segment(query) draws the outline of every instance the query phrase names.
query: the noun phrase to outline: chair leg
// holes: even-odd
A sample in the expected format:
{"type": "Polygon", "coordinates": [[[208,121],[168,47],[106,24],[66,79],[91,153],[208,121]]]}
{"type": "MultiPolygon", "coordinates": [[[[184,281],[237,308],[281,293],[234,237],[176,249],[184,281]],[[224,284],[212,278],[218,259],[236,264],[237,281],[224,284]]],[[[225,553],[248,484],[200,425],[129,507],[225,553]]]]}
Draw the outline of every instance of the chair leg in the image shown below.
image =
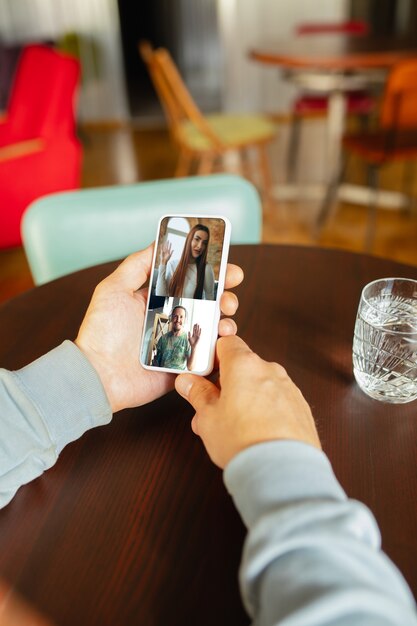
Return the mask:
{"type": "Polygon", "coordinates": [[[301,131],[301,118],[299,115],[293,114],[290,124],[290,128],[289,141],[287,155],[287,183],[293,183],[296,177],[297,161],[301,131]]]}
{"type": "Polygon", "coordinates": [[[270,196],[272,187],[272,180],[269,160],[267,151],[267,147],[265,143],[258,145],[258,151],[259,163],[262,180],[263,191],[265,196],[270,196]]]}
{"type": "Polygon", "coordinates": [[[240,168],[242,176],[252,182],[255,182],[256,178],[253,166],[253,162],[252,158],[251,149],[250,147],[246,147],[239,150],[240,162],[240,168]]]}
{"type": "Polygon", "coordinates": [[[180,150],[178,161],[175,172],[175,177],[181,177],[185,176],[189,173],[191,165],[192,160],[192,156],[190,152],[184,150],[180,150]]]}
{"type": "Polygon", "coordinates": [[[338,190],[343,180],[347,165],[347,156],[343,156],[338,171],[334,174],[333,178],[329,183],[314,226],[314,238],[317,239],[320,234],[325,223],[336,201],[338,190]]]}
{"type": "Polygon", "coordinates": [[[414,188],[414,184],[415,164],[416,164],[415,160],[408,160],[404,162],[403,176],[402,185],[402,189],[403,193],[408,197],[408,203],[404,210],[410,215],[412,214],[415,202],[415,200],[413,192],[414,188]]]}
{"type": "Polygon", "coordinates": [[[197,175],[205,175],[209,174],[212,170],[215,157],[214,153],[206,152],[201,155],[200,162],[197,169],[197,175]]]}
{"type": "Polygon", "coordinates": [[[368,185],[372,191],[372,198],[368,210],[368,221],[365,239],[365,251],[369,253],[372,252],[376,231],[377,205],[379,186],[379,167],[373,164],[368,166],[368,185]]]}

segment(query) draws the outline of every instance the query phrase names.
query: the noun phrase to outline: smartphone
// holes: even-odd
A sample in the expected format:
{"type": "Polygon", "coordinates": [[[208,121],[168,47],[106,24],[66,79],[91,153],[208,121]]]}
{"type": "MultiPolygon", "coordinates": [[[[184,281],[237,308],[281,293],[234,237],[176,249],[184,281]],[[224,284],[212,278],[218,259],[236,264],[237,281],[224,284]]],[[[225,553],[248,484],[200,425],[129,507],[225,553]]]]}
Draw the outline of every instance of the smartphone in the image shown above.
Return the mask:
{"type": "Polygon", "coordinates": [[[227,218],[220,216],[188,215],[166,215],[160,219],[157,231],[140,355],[140,363],[146,369],[176,373],[190,372],[204,376],[212,372],[220,315],[220,298],[223,291],[230,240],[231,226],[227,218]]]}

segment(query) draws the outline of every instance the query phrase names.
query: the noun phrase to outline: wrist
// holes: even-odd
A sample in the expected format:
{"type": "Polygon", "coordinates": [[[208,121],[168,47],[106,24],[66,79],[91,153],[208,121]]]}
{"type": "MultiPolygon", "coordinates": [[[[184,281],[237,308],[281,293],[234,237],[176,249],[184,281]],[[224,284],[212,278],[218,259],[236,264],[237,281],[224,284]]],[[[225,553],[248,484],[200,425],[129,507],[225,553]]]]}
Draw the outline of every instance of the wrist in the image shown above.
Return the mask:
{"type": "Polygon", "coordinates": [[[117,380],[116,373],[111,363],[107,363],[105,358],[94,350],[85,345],[77,338],[74,342],[94,369],[98,376],[102,385],[111,409],[112,413],[114,413],[123,408],[118,401],[118,396],[114,381],[117,380]]]}
{"type": "Polygon", "coordinates": [[[307,444],[297,441],[270,441],[251,446],[234,457],[226,467],[223,476],[225,484],[243,518],[247,527],[252,527],[273,502],[275,508],[307,499],[311,501],[317,500],[322,501],[331,499],[342,501],[346,499],[346,495],[335,477],[329,461],[323,452],[307,444]]]}

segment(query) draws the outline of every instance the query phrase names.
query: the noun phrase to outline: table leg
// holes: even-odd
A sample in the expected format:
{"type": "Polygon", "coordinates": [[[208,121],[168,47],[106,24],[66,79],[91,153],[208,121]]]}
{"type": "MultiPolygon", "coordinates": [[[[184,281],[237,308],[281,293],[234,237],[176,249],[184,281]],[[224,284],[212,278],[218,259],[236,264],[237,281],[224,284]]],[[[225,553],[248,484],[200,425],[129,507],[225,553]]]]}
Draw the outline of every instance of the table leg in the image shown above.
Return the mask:
{"type": "Polygon", "coordinates": [[[345,126],[346,106],[346,98],[344,93],[340,91],[333,91],[329,94],[328,103],[327,130],[327,162],[329,169],[329,179],[333,177],[335,172],[337,172],[340,168],[342,140],[345,126]]]}

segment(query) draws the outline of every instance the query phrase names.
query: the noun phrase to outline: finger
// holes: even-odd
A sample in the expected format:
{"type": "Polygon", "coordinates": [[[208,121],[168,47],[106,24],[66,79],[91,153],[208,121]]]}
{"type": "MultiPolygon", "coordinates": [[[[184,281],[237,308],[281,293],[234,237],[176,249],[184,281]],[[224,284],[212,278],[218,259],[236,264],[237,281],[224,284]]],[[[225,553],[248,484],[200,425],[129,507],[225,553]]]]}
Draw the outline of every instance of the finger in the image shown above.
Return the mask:
{"type": "Polygon", "coordinates": [[[197,414],[195,414],[191,422],[191,427],[194,433],[194,434],[199,435],[198,426],[198,419],[197,414]]]}
{"type": "Polygon", "coordinates": [[[110,276],[106,278],[104,282],[118,283],[120,288],[135,291],[141,287],[145,283],[149,276],[152,262],[154,243],[153,243],[145,249],[132,254],[125,259],[110,276]]]}
{"type": "Polygon", "coordinates": [[[235,287],[243,281],[244,275],[243,271],[241,267],[233,264],[228,263],[227,265],[225,281],[225,288],[230,289],[235,287]]]}
{"type": "Polygon", "coordinates": [[[221,296],[220,303],[220,307],[223,314],[230,316],[235,314],[237,310],[239,305],[239,301],[236,295],[232,292],[226,291],[221,296]]]}
{"type": "Polygon", "coordinates": [[[237,326],[233,319],[228,318],[224,318],[219,321],[218,330],[219,337],[220,336],[226,336],[235,335],[237,332],[237,326]]]}
{"type": "MultiPolygon", "coordinates": [[[[237,326],[233,319],[228,318],[224,318],[219,321],[218,329],[218,333],[219,337],[226,337],[236,335],[237,331],[237,326]]],[[[220,365],[219,362],[219,358],[217,349],[216,345],[216,349],[214,361],[214,370],[219,370],[220,365]]]]}
{"type": "Polygon", "coordinates": [[[203,377],[190,374],[180,374],[175,381],[175,388],[179,394],[190,402],[196,412],[203,411],[207,405],[211,404],[217,400],[220,392],[215,385],[203,377]]]}
{"type": "Polygon", "coordinates": [[[146,305],[148,295],[149,287],[145,287],[145,288],[133,291],[133,298],[137,300],[137,301],[146,305]]]}
{"type": "Polygon", "coordinates": [[[232,377],[236,375],[242,362],[241,359],[245,357],[254,354],[243,340],[236,335],[237,327],[233,319],[223,318],[219,323],[219,338],[216,344],[216,349],[214,363],[214,369],[218,371],[223,381],[230,375],[232,377]]]}
{"type": "Polygon", "coordinates": [[[216,348],[217,354],[219,359],[220,367],[225,370],[240,358],[253,354],[252,350],[249,347],[241,338],[236,335],[229,335],[231,336],[222,337],[217,341],[216,348]]]}

